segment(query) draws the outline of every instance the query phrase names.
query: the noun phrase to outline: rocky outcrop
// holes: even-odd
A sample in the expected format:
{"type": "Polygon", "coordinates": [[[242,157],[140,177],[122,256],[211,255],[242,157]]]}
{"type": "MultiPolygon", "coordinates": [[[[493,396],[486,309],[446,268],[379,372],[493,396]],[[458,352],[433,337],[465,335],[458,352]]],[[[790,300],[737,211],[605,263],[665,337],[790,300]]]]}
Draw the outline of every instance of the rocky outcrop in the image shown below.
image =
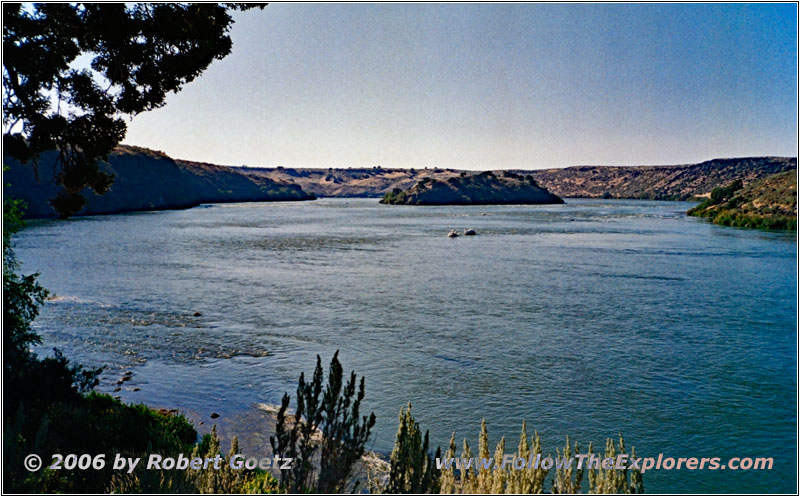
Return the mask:
{"type": "MultiPolygon", "coordinates": [[[[162,153],[138,147],[120,146],[109,157],[108,161],[101,165],[101,169],[114,175],[114,181],[110,191],[106,195],[99,196],[86,189],[83,193],[88,202],[78,215],[107,214],[133,211],[189,208],[204,203],[305,200],[315,198],[296,184],[275,181],[261,176],[252,175],[230,167],[175,160],[162,153]]],[[[53,180],[55,153],[46,153],[40,159],[38,165],[38,181],[34,174],[34,168],[29,164],[21,164],[12,158],[4,157],[4,165],[10,168],[3,173],[4,193],[7,197],[19,198],[27,202],[26,216],[34,218],[56,217],[56,213],[48,203],[59,191],[53,180]]]]}
{"type": "Polygon", "coordinates": [[[558,204],[563,203],[562,199],[539,186],[531,175],[524,176],[508,172],[497,174],[489,171],[470,175],[465,174],[445,180],[424,179],[408,190],[396,189],[386,194],[380,202],[386,204],[427,205],[477,205],[500,204],[558,204]]]}

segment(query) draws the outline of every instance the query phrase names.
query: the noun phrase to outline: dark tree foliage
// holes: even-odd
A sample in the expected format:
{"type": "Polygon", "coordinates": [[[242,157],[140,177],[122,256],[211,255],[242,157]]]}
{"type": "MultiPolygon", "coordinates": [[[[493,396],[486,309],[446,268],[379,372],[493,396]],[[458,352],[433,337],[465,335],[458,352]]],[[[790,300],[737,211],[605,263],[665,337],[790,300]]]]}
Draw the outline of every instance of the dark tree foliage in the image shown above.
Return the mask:
{"type": "Polygon", "coordinates": [[[32,330],[31,324],[38,315],[40,308],[49,292],[37,282],[38,274],[22,275],[11,245],[11,235],[23,227],[20,201],[5,199],[3,207],[3,368],[4,417],[24,402],[30,407],[57,400],[73,399],[96,386],[99,370],[85,370],[80,366],[72,365],[57,349],[54,356],[40,360],[30,348],[41,343],[41,337],[32,330]]]}
{"type": "MultiPolygon", "coordinates": [[[[711,191],[709,199],[707,199],[687,212],[690,215],[698,215],[710,207],[718,205],[729,201],[734,198],[738,191],[743,188],[743,183],[741,179],[737,179],[728,185],[723,187],[716,187],[711,191]]],[[[730,205],[729,208],[734,208],[736,205],[730,205]]]]}
{"type": "Polygon", "coordinates": [[[288,415],[290,396],[285,394],[277,417],[276,434],[269,439],[274,453],[281,458],[293,458],[292,469],[281,471],[281,489],[290,493],[343,493],[353,465],[361,458],[375,422],[375,415],[360,416],[360,404],[364,397],[364,377],[359,383],[356,391],[357,377],[352,371],[349,380],[344,385],[342,365],[338,361],[338,350],[331,361],[327,384],[323,393],[323,371],[319,355],[312,381],[308,383],[301,372],[297,390],[296,410],[293,416],[288,415]]]}
{"type": "Polygon", "coordinates": [[[321,493],[342,493],[351,468],[364,455],[364,448],[369,438],[371,429],[375,423],[374,414],[360,418],[360,404],[364,397],[365,387],[364,376],[358,383],[358,391],[356,392],[357,379],[355,372],[351,372],[349,380],[343,385],[343,370],[338,358],[338,350],[330,364],[327,386],[322,401],[322,435],[320,469],[317,491],[321,493]]]}
{"type": "MultiPolygon", "coordinates": [[[[3,205],[3,339],[4,379],[9,378],[9,373],[24,368],[32,358],[30,347],[41,343],[41,339],[31,328],[32,321],[38,316],[39,308],[49,293],[37,281],[38,274],[24,275],[18,274],[19,265],[11,245],[11,236],[23,227],[21,201],[6,199],[3,205]]],[[[4,389],[8,392],[7,381],[4,389]]]]}
{"type": "Polygon", "coordinates": [[[38,274],[22,275],[12,247],[12,235],[23,227],[21,201],[5,199],[3,205],[3,449],[3,493],[104,493],[109,491],[108,485],[114,473],[109,465],[102,471],[93,470],[88,472],[27,471],[22,463],[28,454],[37,453],[41,455],[70,452],[80,454],[123,453],[127,456],[141,456],[145,453],[175,454],[190,451],[197,434],[184,417],[158,414],[145,406],[127,406],[109,397],[90,392],[96,385],[100,369],[86,369],[70,361],[57,349],[52,356],[40,358],[31,348],[41,343],[41,338],[31,327],[48,293],[37,280],[38,274]]]}
{"type": "Polygon", "coordinates": [[[729,199],[735,195],[737,191],[743,187],[743,183],[741,179],[738,179],[724,187],[714,188],[710,195],[711,204],[714,205],[719,204],[729,199]]]}
{"type": "Polygon", "coordinates": [[[50,202],[60,216],[67,217],[79,211],[86,202],[81,193],[87,187],[99,195],[107,192],[114,179],[100,170],[99,165],[122,140],[127,132],[124,117],[163,106],[167,95],[195,79],[216,59],[221,59],[230,53],[232,44],[228,32],[233,22],[229,10],[262,7],[266,4],[197,4],[49,3],[31,4],[3,3],[3,152],[23,162],[32,161],[36,172],[41,152],[54,149],[59,152],[53,167],[62,191],[50,202]]]}

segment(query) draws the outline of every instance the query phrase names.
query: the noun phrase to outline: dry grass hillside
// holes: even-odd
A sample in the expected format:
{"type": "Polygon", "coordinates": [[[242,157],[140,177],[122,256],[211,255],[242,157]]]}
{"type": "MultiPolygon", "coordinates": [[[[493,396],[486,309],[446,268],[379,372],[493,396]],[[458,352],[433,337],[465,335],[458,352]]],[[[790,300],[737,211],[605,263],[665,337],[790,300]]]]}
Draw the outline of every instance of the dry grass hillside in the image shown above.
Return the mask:
{"type": "Polygon", "coordinates": [[[564,201],[538,185],[531,175],[524,176],[505,171],[498,174],[489,171],[476,174],[463,174],[458,177],[452,177],[446,180],[439,180],[427,178],[420,181],[410,189],[402,190],[398,188],[386,194],[380,203],[389,204],[424,205],[468,205],[491,204],[560,204],[564,201]]]}
{"type": "Polygon", "coordinates": [[[716,224],[732,226],[779,229],[796,229],[797,217],[797,170],[772,175],[743,187],[741,181],[736,181],[725,187],[717,188],[711,192],[710,198],[688,212],[691,215],[710,219],[716,224]]]}
{"type": "MultiPolygon", "coordinates": [[[[753,158],[717,159],[696,164],[668,166],[580,166],[557,169],[533,170],[512,170],[515,174],[532,175],[537,183],[559,197],[616,198],[677,200],[686,200],[707,197],[713,189],[739,179],[747,184],[769,175],[796,168],[796,159],[781,157],[755,157],[753,158]]],[[[284,182],[294,182],[306,191],[320,196],[341,197],[381,197],[396,189],[407,190],[426,178],[441,181],[460,176],[461,170],[436,168],[418,169],[350,168],[346,169],[282,168],[252,168],[239,168],[245,172],[284,182]]]]}

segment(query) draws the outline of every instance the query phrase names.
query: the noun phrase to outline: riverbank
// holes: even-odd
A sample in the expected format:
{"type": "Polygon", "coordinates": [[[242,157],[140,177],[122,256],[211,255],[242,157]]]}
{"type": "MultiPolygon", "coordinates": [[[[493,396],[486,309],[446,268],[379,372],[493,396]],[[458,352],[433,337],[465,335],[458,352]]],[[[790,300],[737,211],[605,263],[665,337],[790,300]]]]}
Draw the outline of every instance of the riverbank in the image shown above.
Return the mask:
{"type": "MultiPolygon", "coordinates": [[[[671,200],[694,200],[708,195],[712,189],[740,179],[746,184],[769,175],[797,168],[796,157],[744,157],[715,159],[692,164],[645,166],[582,165],[559,168],[537,169],[536,163],[532,162],[529,170],[514,169],[507,172],[525,176],[530,174],[539,185],[561,198],[597,198],[671,200]]],[[[465,174],[472,175],[478,172],[433,167],[421,168],[384,168],[378,166],[370,168],[339,168],[241,167],[242,171],[274,180],[295,183],[308,192],[323,197],[373,197],[380,198],[396,189],[407,190],[422,180],[447,181],[465,174]]],[[[494,168],[494,174],[502,175],[503,171],[494,168]]]]}
{"type": "MultiPolygon", "coordinates": [[[[315,195],[307,193],[294,183],[277,181],[245,173],[237,169],[217,165],[176,160],[160,152],[139,147],[119,146],[101,166],[101,170],[114,176],[114,181],[108,193],[99,196],[87,190],[82,192],[88,203],[78,212],[78,216],[146,211],[185,209],[208,203],[299,201],[315,199],[315,195]]],[[[56,153],[50,152],[41,156],[37,170],[30,164],[23,164],[10,157],[4,157],[4,165],[9,168],[3,175],[5,198],[16,198],[26,202],[25,218],[53,218],[57,215],[48,202],[58,194],[59,189],[54,181],[56,153]]]]}
{"type": "MultiPolygon", "coordinates": [[[[156,404],[149,407],[161,415],[177,415],[185,417],[198,433],[198,440],[215,430],[220,443],[222,453],[227,454],[235,437],[241,454],[247,458],[273,458],[274,454],[270,442],[270,437],[275,435],[279,406],[263,403],[254,403],[247,407],[222,415],[210,409],[201,412],[194,409],[173,405],[169,407],[156,404]]],[[[388,477],[389,469],[389,454],[368,450],[354,466],[351,475],[352,484],[360,480],[362,488],[366,487],[368,479],[384,482],[388,477]]],[[[280,471],[270,467],[269,472],[276,478],[280,479],[280,471]]],[[[147,393],[136,387],[141,397],[147,398],[147,393]]],[[[123,402],[130,402],[131,396],[118,399],[123,402]]],[[[321,441],[321,433],[316,439],[321,441]]]]}
{"type": "Polygon", "coordinates": [[[709,199],[686,212],[691,216],[708,218],[715,224],[737,227],[788,230],[797,230],[797,172],[794,170],[772,175],[745,186],[739,181],[712,191],[709,199]]]}
{"type": "MultiPolygon", "coordinates": [[[[110,214],[137,211],[184,209],[207,203],[260,202],[310,200],[318,197],[388,197],[389,203],[396,203],[418,190],[416,197],[430,197],[430,192],[423,192],[418,185],[447,184],[464,181],[464,177],[480,176],[479,172],[436,168],[411,169],[361,168],[271,168],[226,166],[174,159],[161,152],[138,147],[124,145],[117,148],[101,166],[103,171],[115,176],[110,192],[101,197],[84,191],[88,203],[77,215],[110,214]]],[[[740,180],[746,185],[772,174],[796,169],[796,159],[784,157],[753,157],[749,158],[717,159],[696,164],[668,166],[580,166],[540,170],[494,171],[497,178],[512,175],[529,178],[556,197],[683,200],[707,198],[712,189],[740,180]]],[[[4,175],[4,195],[24,200],[28,206],[26,216],[30,218],[48,218],[56,215],[48,202],[59,192],[53,181],[55,154],[42,155],[36,175],[33,167],[6,157],[3,163],[11,167],[4,175]]],[[[532,203],[529,199],[538,195],[521,195],[521,188],[496,192],[487,198],[461,199],[461,203],[484,203],[499,204],[532,203]]]]}

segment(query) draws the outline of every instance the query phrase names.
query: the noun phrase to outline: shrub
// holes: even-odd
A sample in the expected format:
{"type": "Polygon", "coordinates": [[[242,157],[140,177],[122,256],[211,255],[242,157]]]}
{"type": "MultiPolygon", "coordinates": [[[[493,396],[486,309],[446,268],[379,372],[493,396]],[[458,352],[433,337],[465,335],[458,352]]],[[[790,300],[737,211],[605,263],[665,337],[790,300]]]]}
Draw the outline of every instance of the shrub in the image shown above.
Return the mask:
{"type": "MultiPolygon", "coordinates": [[[[234,455],[239,454],[238,439],[234,437],[225,463],[221,464],[218,469],[162,470],[147,469],[140,463],[132,474],[116,473],[112,478],[108,492],[115,493],[182,493],[253,494],[276,493],[278,489],[277,480],[270,474],[264,471],[243,469],[239,470],[232,469],[228,463],[234,455]]],[[[220,443],[215,426],[210,434],[205,434],[200,444],[196,444],[189,457],[214,458],[221,455],[220,443]]]]}
{"type": "MultiPolygon", "coordinates": [[[[31,346],[41,343],[41,338],[32,331],[31,326],[48,292],[36,281],[38,275],[18,275],[18,266],[11,244],[11,235],[22,227],[20,202],[5,200],[3,208],[4,301],[3,332],[4,347],[3,410],[3,492],[31,492],[104,493],[108,491],[112,476],[112,463],[106,460],[106,467],[100,470],[80,471],[51,470],[46,467],[34,473],[24,470],[23,458],[32,453],[45,457],[51,454],[121,454],[127,457],[137,457],[149,453],[172,454],[191,450],[196,438],[195,430],[184,417],[159,414],[142,405],[130,406],[91,391],[96,384],[100,370],[87,370],[70,362],[56,349],[54,356],[40,359],[31,350],[31,346]]],[[[163,487],[181,491],[181,487],[163,487]]],[[[48,467],[51,461],[43,460],[44,465],[48,467]]]]}
{"type": "Polygon", "coordinates": [[[743,184],[741,179],[737,179],[727,186],[714,188],[711,193],[710,196],[711,205],[717,205],[733,197],[736,192],[742,188],[743,184]]]}
{"type": "Polygon", "coordinates": [[[106,493],[113,477],[112,455],[118,453],[125,457],[146,457],[151,453],[170,455],[190,452],[196,440],[196,432],[184,417],[158,413],[143,405],[125,405],[107,395],[92,393],[70,399],[39,403],[30,408],[23,406],[17,410],[15,420],[4,424],[4,492],[106,493]],[[46,455],[58,453],[65,454],[106,454],[106,464],[103,469],[88,471],[70,471],[43,469],[32,474],[24,470],[23,459],[28,453],[36,453],[43,457],[45,466],[49,465],[46,455]]]}
{"type": "MultiPolygon", "coordinates": [[[[323,394],[323,372],[319,355],[312,381],[307,383],[302,372],[298,381],[295,415],[288,415],[290,396],[285,393],[277,418],[275,436],[269,437],[274,454],[282,458],[293,458],[293,467],[288,470],[281,470],[280,485],[282,490],[292,493],[340,493],[344,491],[353,466],[364,455],[365,447],[375,423],[375,415],[359,417],[360,405],[364,397],[364,378],[362,377],[356,393],[356,374],[352,371],[347,384],[343,385],[343,371],[336,351],[330,364],[327,385],[323,394]]],[[[352,490],[356,490],[359,484],[357,480],[352,490]]]]}
{"type": "MultiPolygon", "coordinates": [[[[643,493],[644,489],[641,472],[637,470],[608,470],[587,468],[586,461],[580,470],[574,462],[571,466],[554,469],[555,474],[548,489],[546,483],[551,470],[536,466],[514,469],[509,465],[503,466],[502,462],[505,452],[505,439],[501,438],[494,452],[494,467],[475,469],[474,465],[462,470],[453,465],[441,470],[440,485],[441,493],[523,494],[556,493],[580,493],[584,488],[583,482],[584,474],[588,474],[588,493],[643,493]]],[[[539,436],[537,432],[528,440],[526,425],[523,421],[521,436],[514,457],[527,459],[543,455],[539,436]]],[[[478,445],[478,458],[488,459],[490,457],[488,431],[483,420],[478,445]]],[[[620,453],[625,453],[624,441],[620,435],[618,446],[608,438],[604,457],[614,457],[620,453]]],[[[557,456],[570,458],[580,453],[578,444],[571,445],[568,437],[565,447],[557,452],[557,456]]],[[[465,438],[460,458],[465,461],[474,457],[468,443],[465,438]]],[[[453,434],[445,458],[453,460],[456,456],[455,433],[453,434]]],[[[593,454],[591,443],[587,453],[593,454]]],[[[630,455],[635,458],[635,449],[630,455]]]]}
{"type": "Polygon", "coordinates": [[[394,188],[391,192],[387,192],[384,197],[379,203],[388,204],[400,204],[405,202],[406,196],[406,192],[398,188],[394,188]]]}
{"type": "MultiPolygon", "coordinates": [[[[414,419],[411,413],[411,403],[407,409],[401,409],[398,430],[393,451],[391,455],[388,485],[383,490],[387,493],[399,494],[412,493],[438,493],[440,472],[435,465],[429,449],[429,434],[427,430],[423,438],[418,424],[414,419]]],[[[441,452],[438,447],[435,456],[438,460],[441,456],[441,452]]]]}

